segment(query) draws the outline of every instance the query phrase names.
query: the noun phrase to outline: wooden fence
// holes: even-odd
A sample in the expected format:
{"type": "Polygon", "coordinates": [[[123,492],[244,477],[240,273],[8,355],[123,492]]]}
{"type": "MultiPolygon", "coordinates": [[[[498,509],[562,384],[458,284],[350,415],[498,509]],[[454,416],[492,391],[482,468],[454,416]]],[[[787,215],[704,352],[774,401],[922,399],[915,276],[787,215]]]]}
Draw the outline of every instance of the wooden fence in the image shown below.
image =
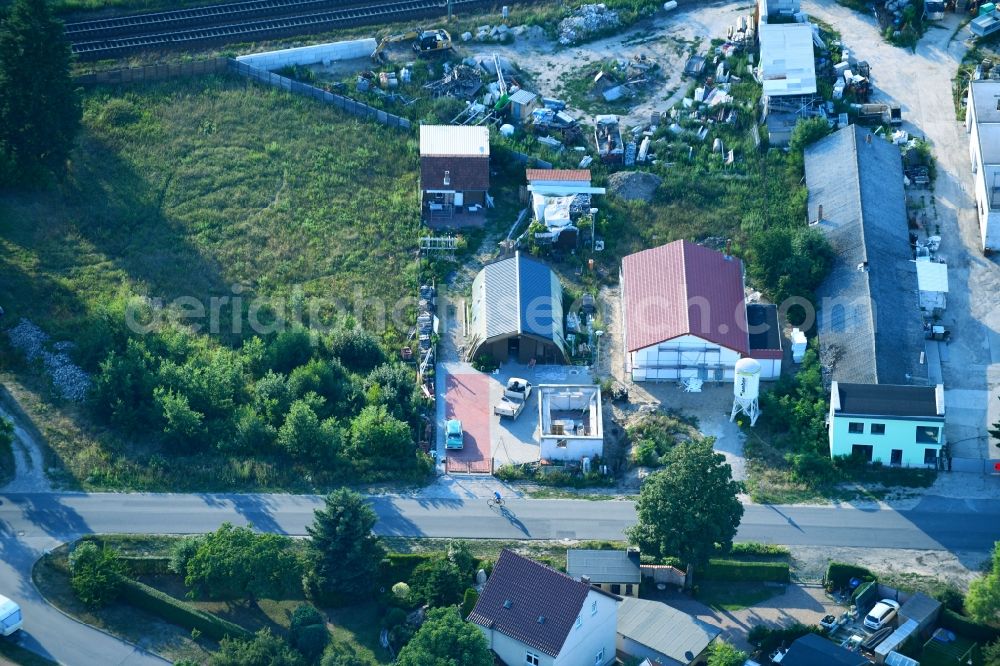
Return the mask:
{"type": "Polygon", "coordinates": [[[384,111],[350,98],[335,94],[319,88],[234,60],[229,60],[229,69],[242,76],[300,95],[312,98],[328,105],[334,106],[346,112],[359,117],[371,119],[387,126],[409,131],[412,125],[410,120],[384,111]]]}
{"type": "Polygon", "coordinates": [[[226,72],[229,67],[229,59],[225,57],[217,57],[212,59],[153,65],[104,71],[82,75],[74,79],[77,84],[84,86],[151,83],[170,79],[215,74],[226,72]]]}

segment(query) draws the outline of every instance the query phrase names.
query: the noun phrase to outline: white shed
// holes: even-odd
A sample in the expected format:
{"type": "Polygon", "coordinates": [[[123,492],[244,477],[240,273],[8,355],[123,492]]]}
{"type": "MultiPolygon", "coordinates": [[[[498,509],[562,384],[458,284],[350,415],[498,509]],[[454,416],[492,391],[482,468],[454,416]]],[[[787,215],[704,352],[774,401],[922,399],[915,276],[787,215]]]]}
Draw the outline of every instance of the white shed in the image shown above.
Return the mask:
{"type": "Polygon", "coordinates": [[[946,296],[949,289],[948,284],[947,265],[943,263],[927,261],[916,261],[917,276],[920,308],[927,312],[946,309],[946,296]]]}

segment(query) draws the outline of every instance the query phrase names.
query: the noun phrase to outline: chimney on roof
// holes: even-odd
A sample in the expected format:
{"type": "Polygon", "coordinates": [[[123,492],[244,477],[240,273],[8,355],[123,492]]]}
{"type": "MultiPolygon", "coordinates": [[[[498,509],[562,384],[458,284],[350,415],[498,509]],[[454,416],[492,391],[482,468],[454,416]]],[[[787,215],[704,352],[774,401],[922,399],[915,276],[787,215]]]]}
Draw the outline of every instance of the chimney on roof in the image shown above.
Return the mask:
{"type": "Polygon", "coordinates": [[[817,217],[817,222],[822,222],[824,218],[823,217],[824,209],[822,204],[818,204],[817,217]]]}
{"type": "Polygon", "coordinates": [[[580,577],[580,581],[586,584],[591,584],[591,577],[587,575],[581,575],[580,577]]]}
{"type": "Polygon", "coordinates": [[[727,239],[725,246],[724,255],[726,260],[732,260],[731,245],[731,239],[727,239]]]}

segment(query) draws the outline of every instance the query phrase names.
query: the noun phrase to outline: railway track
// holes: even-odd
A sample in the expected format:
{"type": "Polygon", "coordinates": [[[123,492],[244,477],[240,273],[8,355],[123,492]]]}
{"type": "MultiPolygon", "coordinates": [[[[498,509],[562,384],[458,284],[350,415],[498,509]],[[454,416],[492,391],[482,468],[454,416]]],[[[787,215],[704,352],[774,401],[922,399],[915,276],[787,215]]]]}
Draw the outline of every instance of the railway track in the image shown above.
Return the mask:
{"type": "Polygon", "coordinates": [[[359,4],[358,0],[247,0],[238,2],[200,7],[69,23],[65,25],[66,36],[72,42],[92,41],[117,35],[130,36],[145,32],[160,32],[192,26],[203,26],[220,23],[232,23],[253,18],[276,18],[283,15],[298,14],[314,11],[340,9],[359,4]]]}
{"type": "MultiPolygon", "coordinates": [[[[399,0],[374,4],[368,3],[358,6],[357,0],[251,0],[220,5],[67,24],[66,33],[74,51],[80,59],[96,59],[116,57],[142,50],[174,48],[198,44],[280,37],[319,32],[354,26],[428,17],[445,13],[448,0],[399,0]],[[326,11],[307,11],[340,6],[326,11]]],[[[493,4],[491,0],[452,0],[453,7],[465,9],[479,5],[493,4]]]]}

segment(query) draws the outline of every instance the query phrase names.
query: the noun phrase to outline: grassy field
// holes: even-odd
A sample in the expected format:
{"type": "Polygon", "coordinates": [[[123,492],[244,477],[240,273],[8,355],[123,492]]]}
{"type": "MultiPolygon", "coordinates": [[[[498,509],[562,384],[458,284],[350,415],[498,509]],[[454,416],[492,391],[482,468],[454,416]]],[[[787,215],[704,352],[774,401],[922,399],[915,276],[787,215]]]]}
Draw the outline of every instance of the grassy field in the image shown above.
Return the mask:
{"type": "MultiPolygon", "coordinates": [[[[0,195],[0,290],[7,326],[26,316],[56,339],[77,342],[84,357],[88,338],[99,331],[105,317],[122,316],[108,306],[132,294],[162,299],[167,304],[179,298],[233,297],[236,284],[246,302],[258,297],[267,307],[291,309],[310,297],[337,299],[352,313],[369,322],[377,317],[377,307],[355,304],[371,298],[391,308],[400,297],[413,297],[418,281],[417,143],[415,136],[357,121],[315,103],[234,79],[213,77],[127,90],[94,90],[84,97],[84,128],[65,183],[50,192],[0,195]]],[[[84,409],[53,400],[46,382],[8,353],[0,354],[0,374],[54,450],[54,467],[65,467],[68,486],[159,489],[256,486],[286,487],[296,479],[266,460],[200,458],[165,466],[141,440],[126,441],[90,422],[84,409]]],[[[224,344],[237,338],[223,321],[217,339],[224,344]]],[[[381,337],[392,344],[404,333],[389,326],[381,337]]],[[[82,358],[84,369],[94,371],[101,358],[82,358]]],[[[0,351],[8,352],[6,336],[0,336],[0,351]]]]}
{"type": "Polygon", "coordinates": [[[709,581],[703,581],[698,584],[697,600],[717,610],[726,611],[734,611],[753,606],[784,592],[784,588],[779,586],[767,586],[761,583],[740,583],[709,581]]]}

